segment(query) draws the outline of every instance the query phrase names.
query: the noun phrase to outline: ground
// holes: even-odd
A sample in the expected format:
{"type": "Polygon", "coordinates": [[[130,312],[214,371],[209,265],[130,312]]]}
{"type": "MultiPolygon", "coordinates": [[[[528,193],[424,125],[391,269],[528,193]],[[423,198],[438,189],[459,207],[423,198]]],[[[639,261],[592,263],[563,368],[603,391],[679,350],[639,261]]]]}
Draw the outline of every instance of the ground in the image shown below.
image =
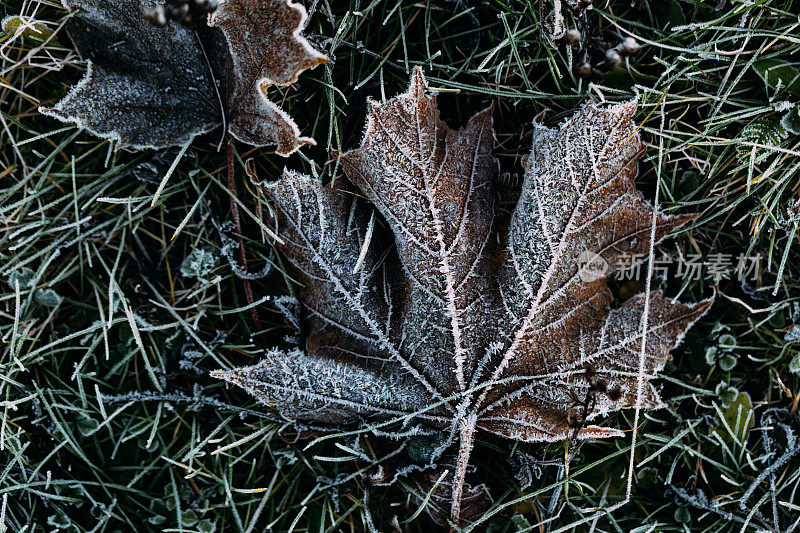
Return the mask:
{"type": "MultiPolygon", "coordinates": [[[[668,406],[641,419],[628,504],[610,514],[593,512],[626,500],[631,440],[617,439],[583,444],[566,471],[564,443],[535,447],[481,435],[475,449],[476,475],[491,488],[492,506],[473,530],[509,531],[586,530],[621,531],[789,531],[800,527],[800,421],[797,414],[800,385],[798,282],[798,171],[800,167],[800,8],[793,1],[608,0],[578,18],[563,7],[567,27],[579,26],[596,45],[589,77],[575,74],[583,59],[551,30],[551,3],[456,0],[433,2],[306,2],[311,17],[305,33],[333,61],[303,74],[296,84],[269,92],[318,143],[288,158],[234,143],[234,172],[242,234],[252,280],[242,280],[232,216],[225,146],[218,151],[219,134],[199,138],[182,158],[154,206],[154,192],[179,151],[115,151],[108,142],[39,114],[38,106],[55,104],[86,69],[60,27],[66,12],[53,0],[2,0],[0,16],[9,18],[0,37],[0,282],[0,498],[0,531],[364,531],[368,506],[374,524],[388,532],[395,516],[403,531],[431,531],[431,521],[402,487],[372,489],[365,507],[362,473],[371,467],[365,456],[383,450],[380,439],[331,438],[317,442],[274,420],[248,396],[208,376],[212,369],[255,362],[263,351],[292,334],[271,299],[288,291],[281,264],[254,221],[266,210],[245,173],[245,163],[261,179],[276,179],[285,166],[328,180],[343,175],[332,154],[359,145],[369,98],[388,98],[405,89],[412,66],[422,65],[449,125],[460,126],[475,112],[493,103],[502,199],[512,206],[520,183],[521,158],[530,148],[534,119],[554,124],[582,102],[640,99],[636,120],[646,147],[637,184],[666,213],[698,213],[696,220],[659,246],[651,284],[688,303],[715,295],[714,308],[688,333],[657,383],[668,406]],[[609,70],[602,51],[633,35],[642,48],[609,70]]],[[[612,282],[618,301],[644,290],[645,274],[612,282]]],[[[613,424],[629,430],[633,413],[621,413],[613,424]]]]}

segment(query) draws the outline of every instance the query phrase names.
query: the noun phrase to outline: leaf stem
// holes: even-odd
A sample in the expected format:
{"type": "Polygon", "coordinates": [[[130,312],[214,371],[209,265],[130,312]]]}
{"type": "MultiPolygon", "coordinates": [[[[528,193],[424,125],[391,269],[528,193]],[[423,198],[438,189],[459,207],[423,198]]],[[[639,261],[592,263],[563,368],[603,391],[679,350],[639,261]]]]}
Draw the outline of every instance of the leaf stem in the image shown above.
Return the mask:
{"type": "Polygon", "coordinates": [[[474,440],[474,433],[476,428],[477,416],[474,412],[461,420],[460,437],[460,443],[453,483],[453,488],[451,510],[451,519],[453,523],[451,527],[451,533],[455,533],[460,530],[461,520],[461,503],[466,473],[474,440]]]}
{"type": "MultiPolygon", "coordinates": [[[[235,200],[237,194],[236,190],[234,156],[233,139],[229,139],[227,147],[227,182],[229,190],[231,194],[229,198],[232,217],[235,227],[241,269],[247,270],[247,265],[246,254],[242,237],[242,228],[239,214],[238,205],[235,200]]],[[[254,304],[255,300],[250,282],[247,278],[242,280],[247,302],[254,325],[258,332],[262,329],[258,311],[254,304]]]]}

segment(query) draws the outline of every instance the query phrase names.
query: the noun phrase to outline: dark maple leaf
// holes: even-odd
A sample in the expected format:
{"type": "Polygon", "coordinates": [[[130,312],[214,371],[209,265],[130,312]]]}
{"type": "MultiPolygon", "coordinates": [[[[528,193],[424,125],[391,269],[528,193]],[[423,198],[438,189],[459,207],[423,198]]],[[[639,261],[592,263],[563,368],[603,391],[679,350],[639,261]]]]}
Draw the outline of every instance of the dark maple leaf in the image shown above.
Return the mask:
{"type": "Polygon", "coordinates": [[[278,154],[287,155],[313,140],[301,136],[298,127],[286,113],[266,98],[268,86],[292,84],[303,70],[328,61],[326,57],[313,49],[300,34],[306,15],[304,8],[288,0],[223,0],[209,18],[188,26],[165,20],[161,27],[146,20],[144,11],[157,4],[149,0],[61,0],[72,15],[65,25],[80,54],[88,61],[86,76],[53,108],[42,108],[41,112],[67,122],[72,122],[100,137],[116,140],[121,145],[136,148],[158,148],[183,144],[196,136],[224,125],[236,139],[257,146],[276,144],[278,154]]]}
{"type": "Polygon", "coordinates": [[[407,427],[415,422],[439,431],[445,444],[458,440],[457,456],[438,454],[456,467],[444,485],[451,488],[451,521],[463,524],[464,477],[477,428],[527,442],[621,436],[621,430],[587,423],[607,413],[631,407],[656,408],[663,404],[651,382],[687,329],[711,306],[711,299],[689,306],[653,293],[636,296],[614,309],[606,282],[623,254],[639,254],[693,217],[657,215],[636,189],[637,161],[644,149],[632,119],[636,102],[602,108],[589,103],[554,130],[537,125],[520,198],[511,218],[499,216],[492,179],[495,170],[491,108],[477,114],[462,130],[451,130],[440,120],[435,98],[425,95],[426,83],[418,68],[407,92],[385,103],[371,102],[363,146],[340,156],[346,175],[361,195],[288,171],[279,181],[262,185],[274,208],[278,247],[295,269],[306,341],[304,352],[271,352],[256,366],[213,373],[246,389],[288,419],[335,425],[397,421],[407,427]],[[364,196],[381,214],[394,234],[398,264],[372,243],[365,252],[364,217],[370,209],[358,196],[364,196]],[[587,255],[596,269],[584,266],[587,255]]]}

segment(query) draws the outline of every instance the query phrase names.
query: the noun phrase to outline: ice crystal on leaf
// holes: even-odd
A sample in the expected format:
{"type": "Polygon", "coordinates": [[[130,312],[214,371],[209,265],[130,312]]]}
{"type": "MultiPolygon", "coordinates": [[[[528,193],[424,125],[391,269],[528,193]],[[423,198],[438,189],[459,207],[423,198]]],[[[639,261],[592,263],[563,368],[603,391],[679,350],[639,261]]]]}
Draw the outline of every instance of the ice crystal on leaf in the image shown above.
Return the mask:
{"type": "Polygon", "coordinates": [[[188,27],[171,21],[160,27],[146,20],[143,11],[157,4],[151,0],[61,0],[72,15],[65,24],[69,35],[88,64],[85,77],[54,107],[40,109],[43,113],[77,125],[101,137],[115,140],[122,146],[137,148],[159,148],[180,144],[223,125],[237,139],[256,146],[277,145],[278,154],[287,155],[313,140],[301,136],[297,126],[288,114],[266,98],[268,86],[292,84],[303,70],[327,61],[326,57],[315,50],[300,34],[306,15],[303,7],[288,0],[223,0],[207,20],[188,27]]]}
{"type": "Polygon", "coordinates": [[[277,247],[295,268],[306,351],[290,353],[270,352],[265,360],[252,367],[216,372],[216,376],[241,386],[288,419],[340,426],[347,421],[365,423],[397,421],[399,431],[416,422],[439,431],[445,443],[458,441],[454,473],[444,484],[451,489],[451,520],[463,522],[464,477],[476,429],[528,442],[621,436],[621,430],[590,423],[605,414],[636,406],[655,409],[663,404],[651,382],[687,329],[712,305],[710,300],[688,306],[654,292],[633,297],[614,309],[606,283],[621,255],[647,253],[653,231],[657,242],[693,217],[657,215],[636,189],[637,161],[644,149],[632,119],[636,102],[603,107],[588,103],[557,128],[536,127],[532,151],[526,162],[522,195],[510,217],[495,205],[492,108],[477,113],[462,130],[451,130],[440,120],[435,97],[427,96],[423,73],[416,69],[408,91],[385,103],[371,102],[362,146],[340,156],[347,177],[359,194],[337,180],[335,188],[288,170],[279,181],[262,185],[273,205],[277,247]],[[392,231],[397,252],[381,249],[373,239],[363,257],[365,218],[371,210],[360,197],[376,208],[392,231]],[[580,258],[587,254],[604,268],[585,273],[580,258]]]}

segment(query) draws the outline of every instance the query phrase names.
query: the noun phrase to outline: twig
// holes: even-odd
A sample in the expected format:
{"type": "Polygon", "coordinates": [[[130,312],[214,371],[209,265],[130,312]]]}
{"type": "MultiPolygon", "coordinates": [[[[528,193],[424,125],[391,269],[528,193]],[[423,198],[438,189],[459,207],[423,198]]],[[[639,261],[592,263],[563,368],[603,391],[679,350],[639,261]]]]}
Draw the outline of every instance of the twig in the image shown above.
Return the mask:
{"type": "MultiPolygon", "coordinates": [[[[229,191],[232,193],[229,199],[232,216],[236,231],[240,263],[241,268],[247,270],[247,263],[246,254],[242,237],[242,228],[237,204],[235,200],[236,194],[235,172],[234,159],[233,140],[230,138],[227,148],[227,180],[229,191]]],[[[260,318],[256,307],[250,280],[246,279],[242,279],[245,295],[253,322],[257,332],[262,329],[260,318]]]]}

